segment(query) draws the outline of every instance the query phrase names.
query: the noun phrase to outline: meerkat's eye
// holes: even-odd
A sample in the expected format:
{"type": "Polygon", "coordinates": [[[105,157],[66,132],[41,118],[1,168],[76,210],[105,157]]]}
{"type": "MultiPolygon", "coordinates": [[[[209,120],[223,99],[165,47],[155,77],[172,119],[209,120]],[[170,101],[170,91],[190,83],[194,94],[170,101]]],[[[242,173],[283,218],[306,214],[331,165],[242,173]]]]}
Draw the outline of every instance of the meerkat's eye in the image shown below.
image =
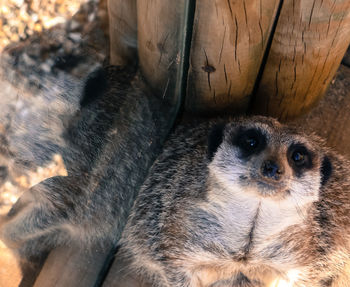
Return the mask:
{"type": "Polygon", "coordinates": [[[304,163],[307,156],[307,155],[300,151],[297,150],[293,152],[292,156],[292,160],[298,165],[302,165],[304,163]]]}
{"type": "Polygon", "coordinates": [[[260,130],[256,129],[247,129],[249,130],[240,129],[237,134],[235,138],[233,143],[239,147],[242,153],[242,156],[245,157],[259,152],[265,148],[266,144],[266,139],[264,135],[262,134],[260,130]]]}
{"type": "Polygon", "coordinates": [[[289,147],[288,154],[288,160],[290,164],[294,169],[299,171],[305,168],[307,169],[312,167],[312,154],[304,145],[300,144],[293,144],[293,145],[289,147]]]}
{"type": "Polygon", "coordinates": [[[245,145],[249,148],[253,148],[252,149],[256,147],[258,144],[258,139],[257,139],[253,137],[249,138],[247,138],[246,141],[245,145]]]}

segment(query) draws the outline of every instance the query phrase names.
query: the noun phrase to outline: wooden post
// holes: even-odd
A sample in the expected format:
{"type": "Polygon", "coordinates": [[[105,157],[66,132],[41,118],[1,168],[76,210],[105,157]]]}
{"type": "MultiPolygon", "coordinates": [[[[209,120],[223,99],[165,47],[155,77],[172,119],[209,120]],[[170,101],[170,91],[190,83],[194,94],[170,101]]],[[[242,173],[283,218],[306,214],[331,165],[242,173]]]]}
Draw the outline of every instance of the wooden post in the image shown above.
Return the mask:
{"type": "Polygon", "coordinates": [[[110,47],[110,65],[121,65],[123,66],[129,63],[134,62],[137,57],[137,28],[136,5],[136,0],[108,0],[109,23],[110,47]]]}
{"type": "Polygon", "coordinates": [[[138,43],[139,63],[141,72],[156,94],[172,104],[177,105],[181,90],[182,81],[185,76],[183,75],[184,63],[184,57],[186,41],[186,30],[188,11],[190,0],[137,0],[137,7],[138,33],[138,43]]]}
{"type": "Polygon", "coordinates": [[[245,0],[241,1],[225,0],[202,0],[196,2],[196,8],[191,51],[186,100],[186,110],[194,112],[221,112],[228,110],[231,114],[236,111],[242,113],[247,109],[264,53],[279,2],[279,0],[245,0]]]}
{"type": "Polygon", "coordinates": [[[253,106],[255,112],[276,117],[283,120],[294,117],[309,110],[323,95],[333,77],[350,42],[350,0],[285,0],[281,12],[267,61],[253,106]]]}

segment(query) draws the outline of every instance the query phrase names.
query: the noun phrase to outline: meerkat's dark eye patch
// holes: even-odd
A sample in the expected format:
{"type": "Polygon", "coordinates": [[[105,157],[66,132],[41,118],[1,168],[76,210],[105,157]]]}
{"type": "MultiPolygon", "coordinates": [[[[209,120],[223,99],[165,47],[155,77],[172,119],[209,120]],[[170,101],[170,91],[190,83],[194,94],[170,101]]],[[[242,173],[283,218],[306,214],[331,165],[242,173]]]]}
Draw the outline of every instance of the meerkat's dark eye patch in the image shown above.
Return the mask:
{"type": "Polygon", "coordinates": [[[223,140],[223,134],[226,124],[224,123],[218,123],[214,125],[209,133],[208,140],[208,158],[211,160],[216,152],[218,148],[221,144],[223,140]]]}
{"type": "Polygon", "coordinates": [[[245,129],[241,128],[236,135],[233,140],[233,144],[239,147],[240,148],[242,157],[247,157],[253,154],[257,154],[263,150],[266,146],[266,138],[264,134],[258,129],[245,129]]]}
{"type": "Polygon", "coordinates": [[[292,144],[289,148],[287,153],[288,161],[290,165],[296,172],[299,177],[304,169],[311,169],[313,165],[312,161],[313,157],[312,151],[311,153],[304,145],[300,144],[292,144]]]}
{"type": "Polygon", "coordinates": [[[332,173],[332,165],[329,158],[326,155],[323,159],[321,169],[321,185],[323,185],[327,182],[330,177],[332,173]]]}

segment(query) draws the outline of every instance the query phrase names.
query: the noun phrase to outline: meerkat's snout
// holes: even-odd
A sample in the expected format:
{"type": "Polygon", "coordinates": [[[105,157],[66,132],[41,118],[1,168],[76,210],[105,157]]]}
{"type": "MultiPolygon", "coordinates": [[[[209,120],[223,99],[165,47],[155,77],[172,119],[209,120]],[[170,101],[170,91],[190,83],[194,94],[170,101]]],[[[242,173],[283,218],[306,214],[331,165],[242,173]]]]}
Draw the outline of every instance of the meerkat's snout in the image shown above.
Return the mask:
{"type": "Polygon", "coordinates": [[[263,161],[263,162],[261,166],[260,172],[263,177],[268,179],[270,180],[279,181],[283,175],[284,173],[284,168],[282,164],[275,160],[269,160],[271,159],[263,161]]]}

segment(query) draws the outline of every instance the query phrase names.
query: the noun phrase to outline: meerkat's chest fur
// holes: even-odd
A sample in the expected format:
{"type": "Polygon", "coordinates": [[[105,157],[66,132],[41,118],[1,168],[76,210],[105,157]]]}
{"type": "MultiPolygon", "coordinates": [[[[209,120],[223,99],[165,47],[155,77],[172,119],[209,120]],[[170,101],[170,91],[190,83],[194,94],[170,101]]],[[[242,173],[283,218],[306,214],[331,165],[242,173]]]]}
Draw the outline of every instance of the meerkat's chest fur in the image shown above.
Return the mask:
{"type": "MultiPolygon", "coordinates": [[[[303,224],[304,219],[302,210],[296,210],[295,206],[286,201],[282,201],[277,204],[273,200],[266,198],[257,198],[256,196],[239,191],[228,194],[218,188],[215,192],[211,190],[208,196],[208,202],[202,204],[200,210],[204,211],[217,219],[220,224],[220,232],[214,230],[208,225],[206,241],[212,239],[212,244],[227,251],[224,257],[216,256],[208,257],[208,252],[203,252],[203,258],[197,257],[198,262],[193,264],[198,266],[205,265],[210,265],[208,258],[213,258],[213,265],[217,264],[218,260],[222,260],[222,264],[228,258],[228,266],[235,272],[242,269],[248,270],[250,266],[255,267],[261,265],[271,266],[281,269],[281,263],[286,271],[296,266],[292,255],[287,253],[281,249],[283,236],[283,231],[294,225],[303,224]],[[212,231],[213,236],[209,235],[212,231]],[[227,257],[228,254],[231,258],[227,257]]],[[[195,246],[194,250],[199,250],[195,246]]]]}

